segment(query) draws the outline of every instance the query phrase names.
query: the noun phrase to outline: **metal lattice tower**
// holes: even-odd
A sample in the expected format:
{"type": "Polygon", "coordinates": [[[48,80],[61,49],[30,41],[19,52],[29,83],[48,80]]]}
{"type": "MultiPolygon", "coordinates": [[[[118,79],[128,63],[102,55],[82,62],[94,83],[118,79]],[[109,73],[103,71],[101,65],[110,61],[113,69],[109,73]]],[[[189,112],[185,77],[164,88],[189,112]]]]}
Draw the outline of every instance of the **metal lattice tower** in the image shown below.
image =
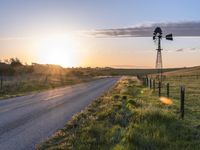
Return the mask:
{"type": "Polygon", "coordinates": [[[161,51],[158,50],[157,52],[156,63],[156,69],[162,70],[163,66],[162,61],[162,55],[161,51]]]}
{"type": "MultiPolygon", "coordinates": [[[[163,66],[162,61],[162,55],[161,51],[162,51],[161,47],[162,31],[160,27],[156,27],[156,29],[154,31],[153,35],[153,39],[154,41],[158,40],[158,48],[156,49],[157,51],[156,64],[156,68],[158,71],[158,73],[159,81],[162,82],[162,70],[163,66]]],[[[173,40],[172,34],[169,34],[165,36],[166,40],[173,40]]]]}
{"type": "Polygon", "coordinates": [[[154,34],[153,39],[156,40],[157,38],[158,42],[158,48],[156,49],[157,51],[156,63],[156,67],[158,74],[159,81],[162,82],[162,70],[163,66],[162,61],[161,44],[162,35],[162,31],[160,27],[157,27],[154,32],[154,34]]]}
{"type": "Polygon", "coordinates": [[[163,66],[162,61],[162,55],[161,50],[162,52],[161,46],[161,42],[162,34],[158,36],[158,47],[157,51],[156,64],[156,69],[158,69],[158,73],[161,73],[162,71],[163,66]]]}

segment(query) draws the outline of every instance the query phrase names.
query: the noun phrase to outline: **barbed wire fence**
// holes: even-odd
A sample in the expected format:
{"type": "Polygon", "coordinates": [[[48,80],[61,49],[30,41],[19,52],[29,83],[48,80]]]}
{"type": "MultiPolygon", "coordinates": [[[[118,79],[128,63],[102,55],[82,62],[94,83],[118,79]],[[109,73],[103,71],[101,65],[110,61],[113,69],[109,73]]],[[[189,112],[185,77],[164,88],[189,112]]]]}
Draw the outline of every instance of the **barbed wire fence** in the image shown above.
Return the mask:
{"type": "Polygon", "coordinates": [[[179,105],[179,114],[181,119],[184,119],[185,113],[185,111],[192,112],[200,113],[200,101],[198,101],[198,98],[200,98],[200,75],[181,75],[177,76],[164,76],[161,83],[156,77],[144,76],[138,76],[139,80],[142,81],[143,85],[148,88],[152,90],[154,94],[155,94],[159,97],[166,97],[172,99],[173,101],[179,105]]]}

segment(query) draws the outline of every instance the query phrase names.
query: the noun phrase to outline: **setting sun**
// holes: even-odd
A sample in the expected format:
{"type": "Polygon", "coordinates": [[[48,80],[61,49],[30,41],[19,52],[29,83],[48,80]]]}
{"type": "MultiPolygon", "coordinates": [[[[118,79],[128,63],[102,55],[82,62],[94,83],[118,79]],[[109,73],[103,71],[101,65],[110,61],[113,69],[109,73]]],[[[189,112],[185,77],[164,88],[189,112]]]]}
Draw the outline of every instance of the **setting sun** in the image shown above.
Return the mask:
{"type": "Polygon", "coordinates": [[[51,38],[50,36],[50,38],[40,39],[39,43],[38,44],[38,56],[41,62],[47,64],[55,64],[60,65],[66,67],[71,67],[76,65],[78,61],[75,52],[76,54],[76,49],[75,42],[72,41],[72,39],[64,37],[51,38]]]}

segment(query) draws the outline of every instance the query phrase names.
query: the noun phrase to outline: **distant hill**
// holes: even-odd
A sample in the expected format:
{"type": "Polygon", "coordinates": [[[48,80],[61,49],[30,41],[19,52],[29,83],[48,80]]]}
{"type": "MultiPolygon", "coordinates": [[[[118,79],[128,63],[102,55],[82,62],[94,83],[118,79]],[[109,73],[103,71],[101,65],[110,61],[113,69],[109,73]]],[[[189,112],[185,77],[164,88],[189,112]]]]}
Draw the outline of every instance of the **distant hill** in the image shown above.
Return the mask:
{"type": "Polygon", "coordinates": [[[200,75],[200,66],[196,66],[194,67],[184,68],[182,69],[169,72],[165,72],[164,75],[172,76],[171,75],[173,76],[176,75],[178,76],[183,75],[200,75]]]}
{"type": "MultiPolygon", "coordinates": [[[[134,75],[134,76],[138,75],[142,75],[153,74],[157,73],[157,70],[155,69],[129,69],[111,68],[107,67],[103,68],[89,68],[91,67],[83,68],[64,68],[58,65],[44,64],[40,64],[34,63],[31,65],[25,65],[14,67],[16,66],[12,66],[9,64],[1,63],[0,66],[0,72],[3,72],[4,75],[9,75],[29,73],[42,74],[62,74],[80,76],[115,76],[130,75],[134,75]]],[[[163,69],[163,72],[166,72],[178,70],[183,69],[181,68],[171,68],[169,69],[163,69]]]]}
{"type": "MultiPolygon", "coordinates": [[[[120,68],[122,69],[118,68],[120,69],[105,67],[107,68],[72,68],[68,70],[71,72],[82,72],[82,74],[94,76],[120,76],[125,75],[130,76],[128,75],[133,76],[137,76],[137,75],[141,76],[150,74],[154,74],[157,73],[157,69],[126,69],[120,68]]],[[[176,71],[174,70],[183,69],[181,68],[170,68],[168,69],[163,69],[163,72],[176,71]]]]}

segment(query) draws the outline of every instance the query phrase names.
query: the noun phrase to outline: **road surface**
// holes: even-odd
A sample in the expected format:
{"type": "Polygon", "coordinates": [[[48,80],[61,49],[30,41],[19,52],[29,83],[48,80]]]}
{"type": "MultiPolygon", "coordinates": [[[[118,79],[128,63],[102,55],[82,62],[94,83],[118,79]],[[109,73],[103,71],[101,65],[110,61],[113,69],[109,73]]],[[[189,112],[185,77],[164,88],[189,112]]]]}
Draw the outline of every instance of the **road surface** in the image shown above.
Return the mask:
{"type": "Polygon", "coordinates": [[[18,97],[0,101],[0,150],[31,150],[35,148],[35,145],[43,141],[65,125],[66,121],[70,119],[72,115],[80,111],[86,107],[90,102],[101,95],[111,87],[115,84],[118,78],[105,78],[86,83],[56,89],[26,96],[18,97]]]}

